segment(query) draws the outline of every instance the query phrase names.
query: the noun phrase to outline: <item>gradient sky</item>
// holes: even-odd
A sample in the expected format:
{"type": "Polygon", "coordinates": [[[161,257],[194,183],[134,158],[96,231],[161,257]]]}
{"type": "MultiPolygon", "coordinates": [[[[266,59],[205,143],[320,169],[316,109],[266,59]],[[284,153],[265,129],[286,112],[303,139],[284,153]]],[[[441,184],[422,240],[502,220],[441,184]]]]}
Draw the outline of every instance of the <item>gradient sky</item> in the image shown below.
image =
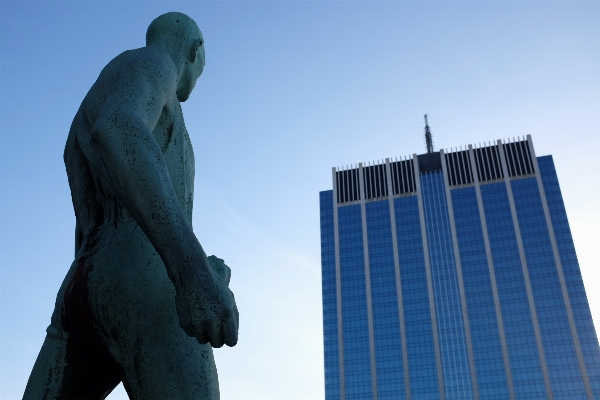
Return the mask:
{"type": "MultiPolygon", "coordinates": [[[[252,2],[92,2],[0,2],[0,399],[20,399],[49,322],[57,290],[73,259],[75,222],[62,154],[69,127],[79,104],[105,64],[122,51],[144,46],[146,26],[157,16],[168,11],[183,11],[197,21],[204,35],[207,64],[191,98],[182,106],[196,156],[195,232],[207,253],[223,257],[233,272],[231,284],[241,312],[239,345],[215,350],[223,400],[316,399],[324,397],[318,191],[331,189],[331,168],[423,152],[423,114],[428,113],[436,150],[532,134],[537,155],[553,154],[596,327],[600,324],[598,233],[600,223],[598,157],[600,131],[600,2],[252,2]]],[[[108,399],[127,399],[121,385],[108,399]]]]}

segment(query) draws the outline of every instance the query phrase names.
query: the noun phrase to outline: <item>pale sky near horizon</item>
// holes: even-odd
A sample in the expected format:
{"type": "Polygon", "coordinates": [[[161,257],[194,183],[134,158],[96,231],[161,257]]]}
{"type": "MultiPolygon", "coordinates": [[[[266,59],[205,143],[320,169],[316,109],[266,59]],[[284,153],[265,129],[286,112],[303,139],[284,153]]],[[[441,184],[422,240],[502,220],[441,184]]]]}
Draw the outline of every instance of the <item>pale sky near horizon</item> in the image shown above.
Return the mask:
{"type": "MultiPolygon", "coordinates": [[[[146,26],[161,13],[180,10],[195,19],[204,34],[207,64],[192,96],[182,107],[196,156],[194,229],[206,252],[224,258],[233,271],[231,285],[241,312],[239,346],[214,350],[223,400],[316,399],[324,398],[318,192],[331,189],[331,167],[424,153],[423,114],[428,114],[436,150],[531,135],[538,155],[553,155],[595,324],[600,325],[600,308],[598,240],[600,182],[597,158],[600,138],[600,2],[401,2],[298,1],[182,2],[114,2],[0,1],[0,399],[19,400],[44,337],[57,291],[73,259],[75,223],[62,155],[70,123],[83,97],[106,63],[125,50],[144,46],[146,26]]],[[[127,399],[121,385],[107,399],[127,399]]]]}

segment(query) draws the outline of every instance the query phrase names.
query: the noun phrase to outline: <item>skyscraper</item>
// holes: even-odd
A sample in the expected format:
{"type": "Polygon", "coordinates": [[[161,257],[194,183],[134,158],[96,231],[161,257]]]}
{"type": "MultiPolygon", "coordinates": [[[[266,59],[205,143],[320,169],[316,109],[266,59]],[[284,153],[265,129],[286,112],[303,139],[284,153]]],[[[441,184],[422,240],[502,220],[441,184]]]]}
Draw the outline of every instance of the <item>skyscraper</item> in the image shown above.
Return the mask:
{"type": "Polygon", "coordinates": [[[333,190],[320,192],[325,376],[326,399],[419,399],[600,399],[600,352],[552,157],[536,157],[530,136],[524,139],[446,152],[442,151],[343,169],[333,169],[333,190]]]}

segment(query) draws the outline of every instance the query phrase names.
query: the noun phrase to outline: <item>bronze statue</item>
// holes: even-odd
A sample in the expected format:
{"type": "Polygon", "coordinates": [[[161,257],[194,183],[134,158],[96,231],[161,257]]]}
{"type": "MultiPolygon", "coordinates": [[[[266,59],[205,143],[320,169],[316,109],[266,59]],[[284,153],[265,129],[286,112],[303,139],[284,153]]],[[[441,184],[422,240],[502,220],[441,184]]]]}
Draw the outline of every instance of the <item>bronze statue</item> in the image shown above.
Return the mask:
{"type": "Polygon", "coordinates": [[[180,103],[188,99],[205,65],[205,53],[202,34],[194,21],[182,13],[167,13],[156,18],[148,28],[145,47],[123,52],[107,64],[85,97],[73,120],[65,148],[64,157],[76,216],[75,259],[59,291],[47,335],[28,382],[23,399],[104,399],[121,380],[130,398],[140,400],[165,399],[219,399],[217,374],[211,347],[233,346],[237,343],[239,317],[233,294],[228,287],[230,271],[220,258],[206,256],[192,229],[194,170],[194,153],[184,122],[180,103]]]}

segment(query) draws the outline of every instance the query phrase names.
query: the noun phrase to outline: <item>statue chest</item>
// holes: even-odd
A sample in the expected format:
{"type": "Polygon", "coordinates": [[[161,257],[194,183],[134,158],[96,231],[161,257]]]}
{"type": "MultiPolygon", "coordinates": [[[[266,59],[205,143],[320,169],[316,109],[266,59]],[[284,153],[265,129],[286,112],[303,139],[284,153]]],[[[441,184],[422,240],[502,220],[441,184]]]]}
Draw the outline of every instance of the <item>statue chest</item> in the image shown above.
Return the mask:
{"type": "Polygon", "coordinates": [[[193,204],[193,197],[195,166],[194,155],[192,144],[184,122],[183,116],[179,102],[174,102],[164,108],[162,114],[156,127],[153,132],[162,150],[165,162],[174,188],[179,200],[180,204],[186,213],[190,222],[193,204]]]}

